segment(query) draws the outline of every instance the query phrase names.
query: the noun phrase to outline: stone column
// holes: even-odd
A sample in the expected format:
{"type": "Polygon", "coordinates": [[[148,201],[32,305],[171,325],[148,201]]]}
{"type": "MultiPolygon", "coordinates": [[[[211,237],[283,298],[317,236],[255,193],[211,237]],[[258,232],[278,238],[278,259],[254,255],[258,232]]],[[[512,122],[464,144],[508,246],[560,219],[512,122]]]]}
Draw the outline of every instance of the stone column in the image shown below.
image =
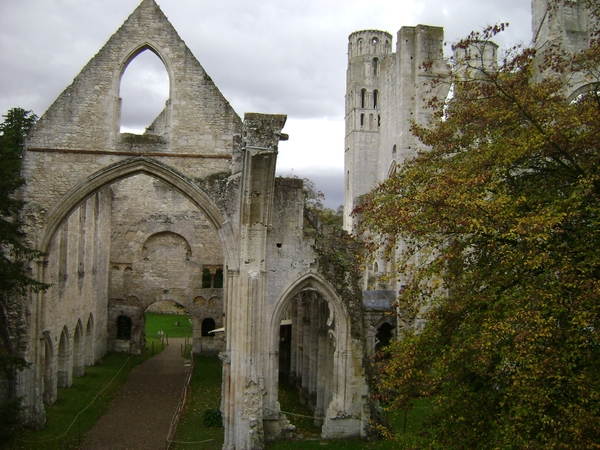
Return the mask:
{"type": "Polygon", "coordinates": [[[223,403],[225,434],[224,450],[260,449],[264,448],[263,409],[265,359],[264,350],[268,348],[268,335],[264,332],[268,323],[263,313],[265,306],[265,265],[267,232],[270,226],[273,196],[277,147],[286,117],[281,115],[267,115],[251,113],[245,116],[243,127],[243,162],[241,188],[239,232],[239,258],[237,262],[239,274],[226,293],[227,315],[226,319],[227,357],[230,362],[229,372],[224,374],[228,379],[224,381],[223,403]]]}

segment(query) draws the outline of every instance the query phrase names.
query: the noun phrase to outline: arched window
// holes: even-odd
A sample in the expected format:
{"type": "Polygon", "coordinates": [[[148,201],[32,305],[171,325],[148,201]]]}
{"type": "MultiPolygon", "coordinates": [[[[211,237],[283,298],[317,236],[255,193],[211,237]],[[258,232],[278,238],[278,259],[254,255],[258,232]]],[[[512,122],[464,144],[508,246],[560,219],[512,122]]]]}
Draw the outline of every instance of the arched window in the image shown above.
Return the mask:
{"type": "Polygon", "coordinates": [[[392,153],[394,156],[397,152],[397,145],[395,144],[393,146],[392,153]]]}
{"type": "Polygon", "coordinates": [[[216,270],[214,278],[214,288],[223,288],[223,283],[224,279],[223,274],[223,269],[220,268],[216,270]]]}
{"type": "Polygon", "coordinates": [[[379,72],[379,60],[378,58],[374,58],[372,61],[372,75],[374,76],[378,76],[379,72]]]}
{"type": "Polygon", "coordinates": [[[201,335],[204,336],[212,336],[209,332],[215,329],[215,321],[211,318],[206,318],[202,321],[201,330],[201,335]]]}
{"type": "Polygon", "coordinates": [[[365,108],[366,94],[366,89],[362,89],[361,92],[361,108],[365,108]]]}
{"type": "Polygon", "coordinates": [[[165,108],[169,95],[169,76],[163,63],[153,51],[143,50],[130,62],[122,76],[119,94],[121,101],[121,113],[120,132],[140,134],[144,133],[145,129],[152,126],[165,108]]]}
{"type": "Polygon", "coordinates": [[[371,40],[372,48],[372,53],[378,53],[378,48],[379,40],[378,38],[374,36],[371,40]]]}
{"type": "Polygon", "coordinates": [[[373,95],[373,107],[375,110],[378,106],[378,90],[374,90],[373,95]]]}
{"type": "Polygon", "coordinates": [[[364,125],[364,114],[361,114],[360,117],[360,126],[363,127],[364,125]]]}
{"type": "Polygon", "coordinates": [[[58,351],[57,378],[57,383],[58,387],[69,387],[72,381],[70,370],[70,357],[69,353],[68,332],[65,326],[60,337],[58,351]]]}
{"type": "Polygon", "coordinates": [[[130,317],[121,315],[117,319],[117,339],[122,340],[130,340],[131,338],[132,322],[130,317]]]}
{"type": "Polygon", "coordinates": [[[82,321],[78,321],[75,331],[73,341],[73,376],[78,377],[83,376],[85,372],[85,352],[84,343],[83,326],[81,322],[82,321]]]}
{"type": "Polygon", "coordinates": [[[205,268],[202,273],[202,288],[211,288],[212,286],[212,276],[210,270],[207,268],[205,268]]]}

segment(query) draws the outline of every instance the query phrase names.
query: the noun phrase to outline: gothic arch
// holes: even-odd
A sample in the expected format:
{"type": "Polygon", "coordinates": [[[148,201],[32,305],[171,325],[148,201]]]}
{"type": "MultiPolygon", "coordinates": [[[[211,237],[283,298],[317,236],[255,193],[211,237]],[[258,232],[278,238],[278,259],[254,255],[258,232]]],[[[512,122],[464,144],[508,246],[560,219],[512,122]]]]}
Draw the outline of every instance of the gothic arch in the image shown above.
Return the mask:
{"type": "Polygon", "coordinates": [[[122,63],[120,65],[113,86],[118,90],[120,86],[120,81],[128,66],[136,57],[145,51],[150,51],[156,55],[163,63],[169,77],[169,98],[173,93],[173,85],[172,81],[174,77],[174,71],[170,59],[168,58],[157,44],[149,40],[145,40],[144,42],[138,43],[130,47],[127,51],[122,63]]]}
{"type": "MultiPolygon", "coordinates": [[[[335,423],[341,417],[350,417],[356,414],[350,412],[356,409],[356,400],[345,386],[357,382],[352,379],[354,370],[349,367],[353,360],[352,356],[353,351],[350,340],[350,321],[340,300],[332,285],[319,275],[315,273],[309,273],[288,284],[281,295],[270,319],[269,344],[268,355],[278,355],[279,347],[279,335],[281,320],[286,309],[299,294],[310,292],[316,292],[325,302],[329,310],[328,326],[334,325],[329,328],[327,339],[331,340],[332,350],[328,379],[320,381],[322,385],[318,390],[321,394],[323,403],[317,398],[315,413],[319,418],[314,422],[322,425],[322,436],[329,438],[343,436],[345,432],[340,432],[340,424],[335,423]]],[[[270,357],[267,364],[267,392],[265,398],[266,417],[270,420],[279,413],[278,392],[278,358],[270,357]]]]}
{"type": "Polygon", "coordinates": [[[53,404],[57,398],[57,362],[55,356],[51,332],[48,331],[43,334],[43,343],[42,345],[44,350],[42,362],[43,362],[43,369],[42,373],[43,381],[43,402],[46,404],[53,404]]]}
{"type": "Polygon", "coordinates": [[[72,382],[72,349],[70,343],[68,328],[64,326],[61,333],[58,345],[57,374],[57,381],[58,387],[69,387],[72,382]]]}
{"type": "Polygon", "coordinates": [[[114,110],[118,112],[116,119],[114,120],[115,132],[119,132],[119,128],[121,124],[121,84],[123,76],[130,63],[142,53],[146,51],[153,52],[163,64],[169,79],[169,90],[168,99],[160,116],[164,116],[166,129],[170,129],[170,121],[173,101],[172,100],[176,95],[176,91],[173,86],[173,81],[175,78],[173,66],[170,58],[166,56],[159,45],[149,40],[137,43],[132,46],[125,52],[125,56],[115,72],[113,78],[113,92],[117,93],[115,100],[116,104],[114,110]]]}
{"type": "Polygon", "coordinates": [[[79,377],[84,375],[85,369],[85,353],[84,330],[83,325],[81,320],[79,319],[76,324],[75,331],[73,337],[73,346],[72,344],[73,358],[72,356],[73,361],[72,365],[73,377],[79,377]]]}
{"type": "Polygon", "coordinates": [[[53,237],[65,218],[69,216],[78,205],[102,188],[121,180],[135,175],[142,174],[150,176],[160,180],[173,187],[189,200],[204,213],[209,221],[219,233],[223,242],[225,253],[232,250],[233,238],[231,230],[223,228],[224,218],[216,205],[209,196],[185,177],[172,168],[152,159],[144,157],[135,157],[117,163],[104,168],[83,180],[69,190],[52,208],[48,214],[38,247],[42,251],[47,253],[53,237]]]}
{"type": "MultiPolygon", "coordinates": [[[[327,302],[336,324],[336,329],[339,334],[345,334],[349,333],[349,321],[341,302],[338,297],[333,286],[318,274],[314,273],[309,273],[289,284],[284,290],[276,307],[275,307],[270,326],[272,343],[276,342],[279,324],[281,320],[283,313],[291,300],[297,295],[306,291],[314,291],[322,295],[327,302]]],[[[340,351],[346,350],[345,346],[340,351]]]]}
{"type": "Polygon", "coordinates": [[[94,314],[90,313],[87,322],[85,332],[84,342],[85,352],[85,365],[89,366],[93,365],[95,361],[94,350],[94,322],[93,315],[94,314]]]}

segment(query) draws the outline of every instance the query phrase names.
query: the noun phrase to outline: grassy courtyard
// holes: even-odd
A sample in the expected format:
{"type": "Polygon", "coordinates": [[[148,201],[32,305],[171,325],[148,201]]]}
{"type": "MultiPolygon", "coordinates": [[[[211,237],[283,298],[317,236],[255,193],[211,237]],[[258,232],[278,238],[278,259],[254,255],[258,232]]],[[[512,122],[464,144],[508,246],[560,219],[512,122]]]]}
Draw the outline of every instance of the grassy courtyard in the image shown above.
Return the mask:
{"type": "MultiPolygon", "coordinates": [[[[149,350],[143,356],[131,356],[120,354],[107,354],[98,365],[86,368],[85,376],[74,379],[71,387],[58,389],[58,400],[52,405],[46,407],[47,422],[45,428],[37,431],[21,430],[11,442],[0,443],[0,447],[9,450],[39,450],[77,449],[86,433],[103,413],[125,383],[131,369],[152,355],[149,350]]],[[[429,409],[429,403],[425,400],[418,401],[415,408],[407,413],[401,412],[384,412],[385,417],[394,429],[395,440],[383,440],[368,442],[359,439],[342,441],[323,441],[319,439],[320,429],[314,426],[313,420],[302,416],[312,416],[312,411],[301,405],[295,388],[281,384],[279,395],[281,408],[296,427],[300,440],[269,443],[266,450],[319,449],[325,447],[331,449],[414,449],[426,447],[427,443],[418,433],[429,409]]],[[[221,363],[217,357],[197,357],[187,402],[173,442],[170,448],[175,450],[196,449],[221,449],[223,442],[223,429],[214,422],[221,402],[221,363]]],[[[188,316],[147,313],[146,318],[146,335],[148,348],[154,341],[155,355],[161,351],[165,334],[170,338],[184,338],[192,335],[192,327],[188,316]]]]}

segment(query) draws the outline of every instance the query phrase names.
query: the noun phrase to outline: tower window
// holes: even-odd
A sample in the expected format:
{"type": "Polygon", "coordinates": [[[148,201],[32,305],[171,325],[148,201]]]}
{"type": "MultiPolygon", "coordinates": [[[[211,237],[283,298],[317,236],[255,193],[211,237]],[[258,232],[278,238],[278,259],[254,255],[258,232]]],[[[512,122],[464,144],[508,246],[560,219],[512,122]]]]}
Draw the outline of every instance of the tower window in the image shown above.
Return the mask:
{"type": "Polygon", "coordinates": [[[361,108],[363,108],[365,107],[366,93],[366,89],[362,89],[361,92],[361,108]]]}
{"type": "Polygon", "coordinates": [[[375,110],[378,106],[378,90],[374,90],[373,95],[373,107],[375,110]]]}
{"type": "Polygon", "coordinates": [[[364,114],[361,114],[360,117],[360,126],[363,127],[364,125],[364,114]]]}

